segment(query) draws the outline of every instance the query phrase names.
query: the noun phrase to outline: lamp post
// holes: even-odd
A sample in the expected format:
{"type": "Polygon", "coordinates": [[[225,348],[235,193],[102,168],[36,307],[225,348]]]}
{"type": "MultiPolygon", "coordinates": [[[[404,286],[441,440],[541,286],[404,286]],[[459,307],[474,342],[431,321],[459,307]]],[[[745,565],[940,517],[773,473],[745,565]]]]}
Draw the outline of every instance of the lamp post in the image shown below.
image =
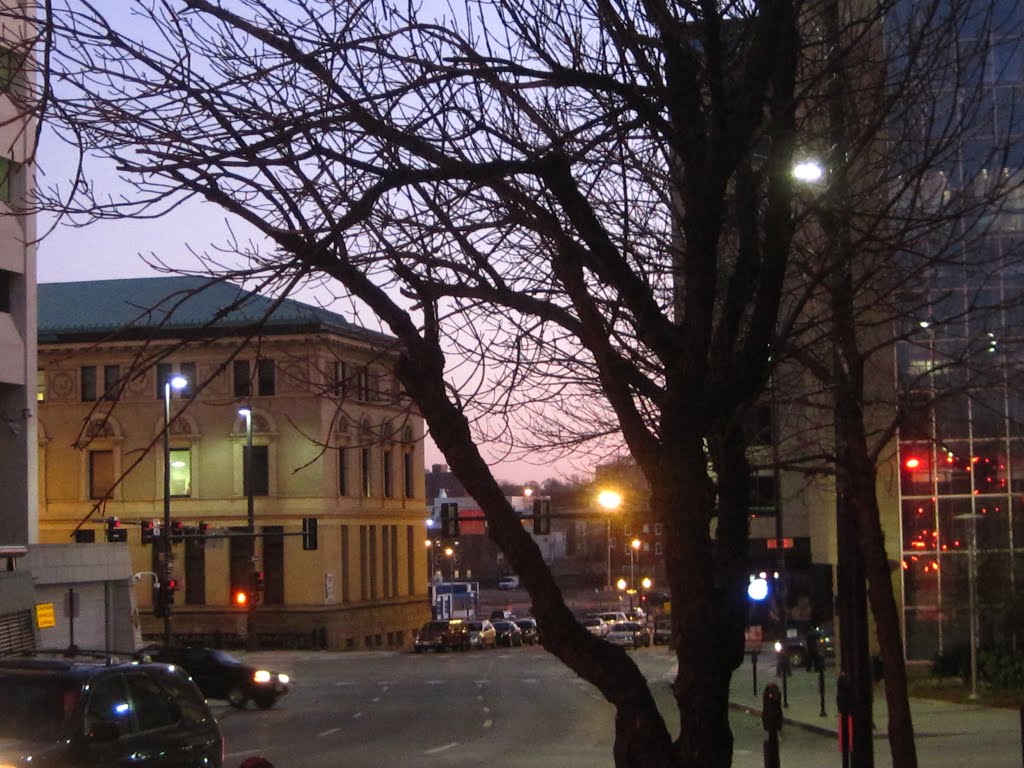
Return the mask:
{"type": "Polygon", "coordinates": [[[171,377],[164,385],[163,462],[164,475],[163,492],[163,521],[161,541],[161,550],[163,565],[159,580],[163,586],[160,594],[166,595],[167,605],[164,606],[164,645],[168,647],[171,643],[172,627],[170,603],[172,596],[167,587],[171,580],[171,520],[170,499],[171,495],[170,472],[170,447],[169,436],[171,391],[184,389],[189,383],[185,377],[177,375],[171,377]]]}
{"type": "Polygon", "coordinates": [[[634,596],[636,592],[635,569],[635,557],[639,550],[641,543],[639,539],[635,538],[630,542],[630,610],[634,610],[634,596]]]}
{"type": "MultiPolygon", "coordinates": [[[[244,480],[247,508],[247,530],[250,553],[249,552],[250,568],[249,578],[250,586],[254,581],[254,576],[257,570],[255,541],[254,488],[252,469],[253,458],[252,423],[252,412],[250,407],[239,408],[238,414],[245,418],[246,428],[246,448],[244,464],[244,480]]],[[[251,624],[251,612],[255,605],[255,593],[252,600],[248,602],[246,614],[246,650],[253,650],[256,646],[251,624]]]]}
{"type": "Polygon", "coordinates": [[[612,582],[611,553],[611,513],[615,512],[621,506],[622,500],[621,494],[613,490],[601,490],[597,497],[597,502],[608,514],[606,522],[607,526],[606,531],[606,554],[607,562],[606,566],[607,584],[607,590],[611,592],[612,582]]]}

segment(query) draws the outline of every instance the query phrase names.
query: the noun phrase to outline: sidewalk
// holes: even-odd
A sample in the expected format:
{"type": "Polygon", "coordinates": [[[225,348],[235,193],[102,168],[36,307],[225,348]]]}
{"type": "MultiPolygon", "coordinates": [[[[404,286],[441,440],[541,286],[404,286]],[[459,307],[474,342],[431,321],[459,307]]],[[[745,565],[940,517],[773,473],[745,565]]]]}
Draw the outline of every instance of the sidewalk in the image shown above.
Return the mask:
{"type": "MultiPolygon", "coordinates": [[[[998,744],[1004,748],[1016,743],[1018,748],[1007,756],[1006,766],[1021,766],[1021,714],[1018,710],[917,698],[910,700],[915,736],[921,746],[931,737],[969,737],[981,747],[998,744]]],[[[786,690],[787,707],[783,709],[784,724],[836,738],[838,722],[836,703],[836,668],[830,665],[825,672],[824,717],[822,711],[818,674],[800,669],[794,671],[787,681],[786,690]]],[[[760,717],[765,684],[774,683],[782,689],[781,679],[776,677],[774,664],[759,662],[757,673],[757,696],[754,695],[752,670],[749,662],[734,674],[730,692],[730,707],[760,717]]],[[[879,684],[874,688],[873,710],[875,739],[887,740],[887,709],[883,686],[879,684]]]]}

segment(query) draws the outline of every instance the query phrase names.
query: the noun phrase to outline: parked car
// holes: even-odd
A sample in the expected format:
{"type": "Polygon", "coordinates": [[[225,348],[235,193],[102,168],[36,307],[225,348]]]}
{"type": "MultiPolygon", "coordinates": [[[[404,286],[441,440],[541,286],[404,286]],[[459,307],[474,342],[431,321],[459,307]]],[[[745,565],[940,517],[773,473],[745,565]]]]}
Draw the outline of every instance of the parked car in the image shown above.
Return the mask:
{"type": "Polygon", "coordinates": [[[31,766],[73,766],[84,768],[130,765],[139,768],[191,768],[195,766],[222,768],[223,740],[217,723],[202,694],[183,669],[172,665],[100,658],[45,658],[35,656],[0,658],[0,765],[27,768],[31,766]]]}
{"type": "Polygon", "coordinates": [[[540,639],[539,628],[535,619],[531,618],[516,619],[515,622],[519,627],[522,633],[522,638],[524,643],[532,645],[538,643],[540,639]]]}
{"type": "Polygon", "coordinates": [[[663,615],[655,618],[653,632],[653,644],[672,644],[671,616],[663,615]]]}
{"type": "Polygon", "coordinates": [[[503,609],[496,609],[491,612],[489,618],[492,622],[498,620],[515,620],[515,615],[511,610],[503,609]]]}
{"type": "Polygon", "coordinates": [[[291,680],[289,675],[245,663],[226,651],[200,647],[153,647],[145,653],[154,661],[175,664],[187,671],[207,698],[227,700],[235,708],[245,708],[248,702],[252,701],[261,709],[269,708],[290,691],[291,680]]]}
{"type": "Polygon", "coordinates": [[[596,616],[607,623],[613,624],[619,622],[629,621],[628,617],[626,616],[624,612],[617,611],[615,612],[606,612],[587,615],[590,616],[596,616]]]}
{"type": "Polygon", "coordinates": [[[595,616],[590,616],[582,620],[582,625],[592,634],[599,637],[606,637],[611,625],[599,617],[595,616]]]}
{"type": "Polygon", "coordinates": [[[470,642],[470,647],[483,649],[496,647],[496,631],[492,623],[488,620],[481,621],[472,621],[468,622],[470,642]]]}
{"type": "Polygon", "coordinates": [[[499,578],[497,587],[501,590],[507,590],[518,589],[520,586],[520,581],[518,576],[514,575],[507,575],[499,578]]]}
{"type": "Polygon", "coordinates": [[[509,647],[517,647],[523,645],[523,633],[517,624],[511,620],[499,620],[492,622],[496,631],[496,641],[498,645],[503,645],[509,647]]]}
{"type": "Polygon", "coordinates": [[[423,625],[417,634],[414,643],[414,651],[418,653],[432,649],[436,651],[466,650],[470,648],[470,633],[467,623],[459,619],[449,620],[432,620],[423,625]]]}
{"type": "Polygon", "coordinates": [[[617,645],[635,648],[652,645],[652,632],[647,626],[639,622],[631,621],[613,623],[606,637],[607,642],[617,645]]]}

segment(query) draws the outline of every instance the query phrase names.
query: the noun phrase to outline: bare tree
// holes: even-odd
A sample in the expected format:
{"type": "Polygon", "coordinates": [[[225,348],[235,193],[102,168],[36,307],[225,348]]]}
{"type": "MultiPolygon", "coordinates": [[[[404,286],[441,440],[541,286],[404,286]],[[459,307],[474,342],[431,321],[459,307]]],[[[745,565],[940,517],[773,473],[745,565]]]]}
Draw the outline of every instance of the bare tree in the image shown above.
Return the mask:
{"type": "MultiPolygon", "coordinates": [[[[397,374],[449,463],[486,515],[490,532],[529,591],[548,649],[616,706],[615,765],[728,766],[733,753],[727,706],[730,675],[743,659],[750,467],[744,425],[784,352],[806,345],[815,325],[812,309],[838,264],[817,264],[806,246],[821,235],[790,172],[804,141],[829,125],[820,112],[836,69],[870,42],[876,51],[888,5],[848,9],[850,34],[821,56],[825,7],[813,1],[661,3],[657,0],[481,1],[431,14],[393,2],[323,3],[312,0],[134,3],[132,25],[82,1],[49,7],[42,37],[47,67],[41,110],[57,135],[81,147],[85,173],[94,157],[114,163],[128,193],[108,196],[85,176],[40,196],[40,206],[83,218],[151,217],[191,200],[216,205],[252,228],[264,241],[248,253],[208,259],[210,272],[229,279],[276,281],[284,291],[301,279],[316,280],[377,317],[401,346],[397,374]],[[519,445],[524,428],[556,446],[609,453],[624,442],[650,485],[650,506],[663,524],[679,671],[674,687],[680,730],[674,743],[644,679],[627,655],[585,632],[566,607],[538,549],[511,510],[477,446],[481,439],[519,445]]],[[[893,109],[885,76],[872,78],[861,95],[881,100],[861,145],[873,148],[893,109]]],[[[908,729],[899,765],[913,765],[912,732],[908,729]]],[[[920,188],[924,160],[906,174],[910,188],[920,188]]],[[[875,206],[876,223],[894,218],[875,206]]]]}

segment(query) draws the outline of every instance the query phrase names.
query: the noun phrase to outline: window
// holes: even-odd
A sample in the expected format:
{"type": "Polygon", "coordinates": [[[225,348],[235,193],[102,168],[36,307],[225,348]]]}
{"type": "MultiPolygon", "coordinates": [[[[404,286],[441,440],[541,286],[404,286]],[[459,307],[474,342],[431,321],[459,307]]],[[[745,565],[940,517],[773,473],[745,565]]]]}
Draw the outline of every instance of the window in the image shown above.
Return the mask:
{"type": "Polygon", "coordinates": [[[186,386],[179,390],[180,396],[185,398],[190,397],[194,394],[194,387],[198,385],[196,366],[195,362],[185,362],[179,364],[178,371],[179,375],[185,378],[187,382],[186,386]]]}
{"type": "Polygon", "coordinates": [[[235,360],[233,364],[233,389],[235,397],[249,397],[252,391],[250,373],[250,365],[248,360],[235,360]]]}
{"type": "Polygon", "coordinates": [[[361,475],[361,487],[363,496],[367,498],[372,496],[371,457],[371,452],[369,448],[362,448],[361,453],[360,469],[361,475]]]}
{"type": "Polygon", "coordinates": [[[413,498],[415,494],[414,484],[413,463],[413,457],[414,455],[412,451],[408,451],[403,456],[403,480],[404,496],[407,500],[413,498]]]}
{"type": "Polygon", "coordinates": [[[350,451],[345,447],[340,447],[337,449],[338,465],[338,492],[340,496],[349,496],[348,472],[347,468],[348,458],[350,451]]]}
{"type": "Polygon", "coordinates": [[[772,473],[765,474],[755,474],[751,476],[750,493],[750,514],[755,515],[774,515],[776,511],[776,489],[775,478],[772,473]]]}
{"type": "Polygon", "coordinates": [[[18,167],[16,163],[7,158],[0,157],[0,201],[10,204],[13,198],[12,191],[12,178],[18,167]]]}
{"type": "Polygon", "coordinates": [[[22,56],[13,50],[5,48],[0,49],[0,92],[6,93],[10,93],[22,68],[22,56]]]}
{"type": "Polygon", "coordinates": [[[5,270],[0,269],[0,312],[10,313],[11,309],[11,294],[13,281],[14,277],[12,273],[5,270]]]}
{"type": "MultiPolygon", "coordinates": [[[[229,573],[230,585],[229,602],[237,591],[248,591],[251,587],[253,564],[253,558],[255,550],[253,537],[245,536],[234,536],[229,539],[229,573]]],[[[247,527],[233,527],[230,532],[237,533],[247,533],[247,527]]]]}
{"type": "Polygon", "coordinates": [[[406,548],[407,582],[408,594],[412,595],[416,593],[416,579],[415,574],[416,554],[417,552],[415,530],[413,526],[406,526],[406,548]]]}
{"type": "Polygon", "coordinates": [[[185,538],[185,603],[189,605],[202,605],[206,604],[205,585],[205,543],[202,539],[190,538],[185,538]]]}
{"type": "Polygon", "coordinates": [[[376,599],[380,596],[378,590],[378,581],[377,577],[378,571],[377,564],[378,560],[377,547],[378,542],[377,525],[368,525],[368,541],[369,551],[368,555],[369,575],[369,593],[371,599],[376,599]]]}
{"type": "Polygon", "coordinates": [[[387,597],[391,596],[391,553],[389,545],[391,526],[381,526],[382,543],[382,593],[383,597],[387,597]]]}
{"type": "Polygon", "coordinates": [[[180,720],[181,714],[170,695],[158,685],[154,679],[144,672],[125,675],[138,729],[142,732],[154,730],[174,725],[180,720]]]}
{"type": "Polygon", "coordinates": [[[276,387],[275,384],[275,364],[273,360],[263,359],[257,360],[257,376],[258,394],[261,396],[274,396],[276,387]]]}
{"type": "Polygon", "coordinates": [[[111,497],[114,482],[114,456],[112,450],[97,450],[89,452],[89,499],[102,499],[111,497]]]}
{"type": "Polygon", "coordinates": [[[97,400],[97,372],[95,366],[82,366],[80,369],[80,393],[82,402],[92,402],[97,400]]]}
{"type": "Polygon", "coordinates": [[[103,398],[106,400],[117,400],[120,394],[121,376],[120,365],[105,365],[103,370],[104,372],[104,389],[103,398]]]}
{"type": "Polygon", "coordinates": [[[342,602],[347,603],[351,602],[351,593],[350,589],[351,577],[350,550],[350,537],[348,525],[341,525],[341,580],[342,602]]]}
{"type": "Polygon", "coordinates": [[[367,530],[368,526],[364,525],[359,525],[359,558],[360,588],[360,599],[365,601],[368,597],[369,576],[368,553],[368,541],[367,530]]]}
{"type": "Polygon", "coordinates": [[[284,539],[282,526],[263,526],[263,546],[262,559],[265,583],[265,589],[263,597],[264,603],[268,605],[284,605],[284,586],[285,582],[284,573],[284,539]]]}
{"type": "Polygon", "coordinates": [[[341,397],[347,397],[349,393],[349,378],[351,373],[349,365],[343,361],[336,361],[334,364],[333,384],[334,394],[341,397]]]}
{"type": "MultiPolygon", "coordinates": [[[[251,495],[256,496],[264,496],[269,495],[269,455],[268,446],[253,446],[251,459],[252,485],[251,495]]],[[[250,466],[248,445],[243,450],[243,492],[247,497],[250,493],[250,481],[249,474],[250,466]]]]}
{"type": "Polygon", "coordinates": [[[191,496],[191,448],[170,449],[170,495],[176,497],[186,497],[191,496]]]}
{"type": "Polygon", "coordinates": [[[369,371],[365,368],[360,368],[356,375],[356,395],[357,399],[364,402],[370,400],[370,382],[369,371]]]}
{"type": "Polygon", "coordinates": [[[170,380],[174,369],[170,363],[158,363],[156,367],[156,397],[162,400],[165,396],[165,386],[170,380]]]}
{"type": "Polygon", "coordinates": [[[85,710],[83,726],[85,734],[100,728],[111,728],[120,735],[130,733],[132,729],[132,715],[126,692],[120,674],[108,674],[93,680],[89,688],[89,700],[85,710]]]}
{"type": "Polygon", "coordinates": [[[392,457],[392,450],[385,449],[382,453],[382,468],[383,494],[385,498],[393,498],[392,457]]]}
{"type": "Polygon", "coordinates": [[[46,400],[46,383],[47,383],[45,371],[40,368],[37,372],[37,379],[36,383],[37,387],[37,401],[42,402],[46,400]]]}
{"type": "MultiPolygon", "coordinates": [[[[233,380],[234,396],[239,397],[249,397],[253,395],[252,366],[249,360],[236,360],[233,364],[233,380]]],[[[273,360],[259,359],[256,364],[256,394],[263,396],[273,396],[276,390],[275,371],[275,364],[273,360]]]]}

